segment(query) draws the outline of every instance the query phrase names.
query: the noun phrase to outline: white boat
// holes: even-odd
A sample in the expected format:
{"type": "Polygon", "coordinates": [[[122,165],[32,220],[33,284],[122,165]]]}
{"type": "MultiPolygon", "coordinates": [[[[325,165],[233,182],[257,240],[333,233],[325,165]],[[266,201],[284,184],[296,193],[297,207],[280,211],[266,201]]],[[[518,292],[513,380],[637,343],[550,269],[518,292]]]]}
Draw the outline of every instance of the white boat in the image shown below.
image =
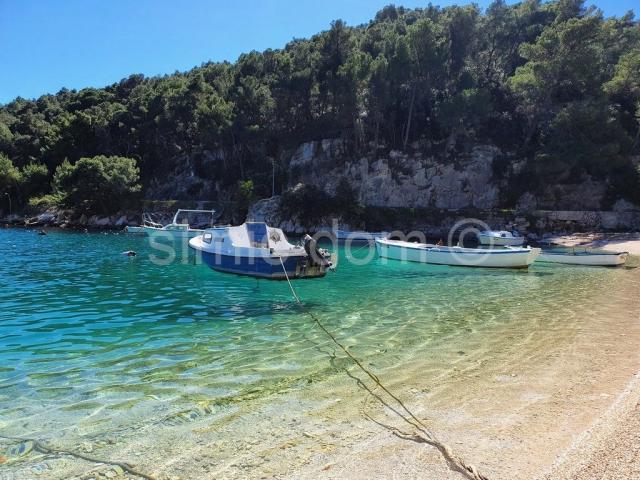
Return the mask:
{"type": "Polygon", "coordinates": [[[146,234],[146,233],[143,226],[127,226],[126,225],[125,230],[126,233],[143,235],[146,234]]]}
{"type": "Polygon", "coordinates": [[[127,227],[128,233],[140,233],[140,229],[144,233],[150,236],[165,236],[169,238],[192,238],[202,234],[204,229],[191,228],[189,223],[180,223],[180,216],[183,214],[193,213],[206,214],[210,214],[210,224],[213,225],[215,210],[183,209],[178,209],[173,218],[170,224],[164,225],[154,222],[148,214],[143,214],[143,224],[139,227],[127,227]]]}
{"type": "Polygon", "coordinates": [[[611,252],[599,250],[577,250],[573,249],[571,250],[543,250],[536,261],[547,263],[555,263],[575,265],[596,266],[617,266],[622,265],[628,260],[629,252],[611,252]]]}
{"type": "Polygon", "coordinates": [[[332,231],[337,241],[364,242],[373,242],[377,238],[386,238],[389,232],[377,232],[357,231],[353,231],[336,229],[332,231]]]}
{"type": "Polygon", "coordinates": [[[503,268],[526,268],[533,263],[540,252],[539,248],[523,247],[509,247],[501,249],[486,249],[443,246],[377,238],[375,242],[378,255],[383,258],[433,264],[457,266],[503,268]]]}
{"type": "Polygon", "coordinates": [[[521,236],[516,232],[504,231],[481,231],[476,234],[478,240],[482,245],[499,246],[522,246],[525,240],[525,237],[521,236]]]}
{"type": "Polygon", "coordinates": [[[272,279],[323,277],[332,265],[327,251],[318,248],[311,237],[305,236],[303,245],[294,245],[289,242],[281,229],[270,227],[262,222],[248,222],[238,226],[215,227],[205,230],[203,234],[189,240],[189,246],[202,254],[202,260],[212,269],[223,272],[272,279]]]}

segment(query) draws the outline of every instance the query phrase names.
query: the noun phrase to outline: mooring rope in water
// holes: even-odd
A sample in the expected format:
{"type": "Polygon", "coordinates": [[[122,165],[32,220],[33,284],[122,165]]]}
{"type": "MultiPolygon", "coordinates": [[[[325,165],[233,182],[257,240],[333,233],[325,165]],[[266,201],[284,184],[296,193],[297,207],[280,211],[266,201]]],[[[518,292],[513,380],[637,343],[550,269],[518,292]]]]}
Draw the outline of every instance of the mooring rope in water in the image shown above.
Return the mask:
{"type": "MultiPolygon", "coordinates": [[[[364,373],[382,390],[399,405],[409,418],[396,409],[392,408],[385,402],[376,395],[374,397],[378,399],[384,405],[388,407],[407,423],[413,427],[424,436],[412,439],[427,443],[437,448],[444,457],[447,462],[452,468],[473,480],[488,480],[488,477],[479,472],[475,466],[467,463],[463,458],[456,454],[450,446],[440,441],[429,431],[427,426],[393,393],[383,384],[377,376],[363,365],[361,361],[352,354],[347,349],[302,302],[296,292],[291,282],[283,262],[282,257],[279,257],[282,268],[292,294],[296,301],[306,314],[309,315],[318,326],[354,363],[360,370],[364,373]]],[[[400,438],[407,438],[400,435],[396,435],[400,438]]]]}
{"type": "Polygon", "coordinates": [[[47,455],[65,455],[70,456],[94,463],[109,465],[120,468],[127,473],[148,480],[156,480],[156,477],[137,470],[130,465],[124,462],[105,460],[75,452],[67,450],[49,447],[45,445],[36,439],[15,437],[11,437],[0,435],[0,438],[6,440],[24,442],[33,442],[33,449],[47,455]]]}
{"type": "Polygon", "coordinates": [[[375,242],[368,240],[365,244],[359,247],[354,250],[350,250],[351,259],[352,257],[353,259],[353,254],[354,254],[359,251],[364,249],[365,248],[372,248],[370,247],[374,246],[375,242]]]}

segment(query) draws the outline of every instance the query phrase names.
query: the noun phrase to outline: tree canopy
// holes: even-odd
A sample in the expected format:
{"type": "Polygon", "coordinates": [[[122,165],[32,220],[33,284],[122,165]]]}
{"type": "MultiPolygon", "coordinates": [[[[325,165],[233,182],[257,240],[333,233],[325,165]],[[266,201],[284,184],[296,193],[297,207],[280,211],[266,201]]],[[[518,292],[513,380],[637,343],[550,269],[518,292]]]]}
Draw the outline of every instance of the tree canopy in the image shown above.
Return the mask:
{"type": "MultiPolygon", "coordinates": [[[[20,98],[0,107],[0,188],[11,189],[23,172],[32,186],[23,197],[42,193],[43,167],[53,179],[53,188],[65,188],[71,199],[87,201],[90,182],[109,185],[109,195],[120,195],[115,183],[127,177],[127,190],[136,190],[138,167],[143,187],[162,181],[186,161],[203,178],[213,180],[233,195],[241,182],[252,181],[252,195],[267,196],[271,191],[271,164],[302,142],[330,138],[342,138],[350,154],[376,155],[394,148],[407,151],[418,148],[448,159],[473,144],[494,143],[515,159],[526,159],[527,188],[533,190],[548,182],[574,182],[589,175],[609,182],[612,198],[626,197],[639,202],[638,178],[630,159],[639,153],[640,119],[640,25],[631,13],[619,18],[605,18],[599,10],[585,7],[582,0],[528,0],[512,5],[496,0],[483,12],[476,5],[414,9],[386,6],[368,24],[352,27],[337,19],[328,30],[307,39],[295,39],[281,49],[245,53],[234,63],[206,63],[187,72],[149,78],[136,74],[104,88],[67,89],[32,100],[20,98]],[[215,165],[203,165],[206,152],[214,152],[215,165]],[[64,183],[85,175],[86,185],[64,183]]],[[[102,196],[92,208],[111,208],[115,204],[102,196]]]]}
{"type": "Polygon", "coordinates": [[[97,212],[105,214],[112,213],[126,206],[140,190],[139,179],[139,170],[134,159],[114,156],[110,157],[101,155],[89,158],[82,157],[73,165],[66,160],[58,166],[53,177],[53,183],[54,193],[59,195],[61,204],[91,213],[97,212]]]}

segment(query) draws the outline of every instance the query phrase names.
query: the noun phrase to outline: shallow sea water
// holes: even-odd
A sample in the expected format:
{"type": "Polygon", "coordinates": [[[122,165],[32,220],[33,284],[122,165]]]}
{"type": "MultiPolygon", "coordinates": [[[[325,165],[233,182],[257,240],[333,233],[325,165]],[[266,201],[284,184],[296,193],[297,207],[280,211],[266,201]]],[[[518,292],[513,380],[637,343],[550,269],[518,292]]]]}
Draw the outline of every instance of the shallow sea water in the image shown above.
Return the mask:
{"type": "MultiPolygon", "coordinates": [[[[294,302],[286,282],[260,280],[218,273],[201,264],[181,245],[175,261],[160,266],[151,256],[166,260],[168,254],[152,249],[147,238],[120,234],[52,232],[43,237],[30,230],[0,229],[0,431],[7,436],[41,439],[51,445],[98,454],[102,448],[126,438],[147,445],[139,456],[162,457],[163,442],[154,453],[153,437],[183,441],[184,426],[205,419],[208,428],[230,424],[229,417],[250,419],[253,412],[283,404],[283,395],[309,397],[309,393],[343,378],[350,363],[294,302]],[[136,258],[120,255],[125,250],[136,250],[136,258]]],[[[527,271],[472,269],[404,263],[376,258],[373,251],[362,249],[350,255],[341,248],[338,269],[322,279],[295,281],[294,286],[302,300],[349,349],[379,375],[397,379],[399,389],[417,374],[431,383],[450,375],[454,364],[490,358],[505,345],[521,342],[520,361],[531,362],[557,342],[570,339],[589,326],[589,312],[619,311],[640,292],[638,268],[610,269],[535,265],[527,271]],[[348,261],[353,254],[361,265],[348,261]]],[[[6,478],[17,478],[41,468],[37,478],[66,478],[70,462],[57,473],[54,460],[11,458],[4,467],[6,478]]],[[[441,403],[456,395],[443,383],[441,403]]],[[[191,429],[189,442],[198,443],[198,431],[191,429]]],[[[351,394],[360,401],[363,393],[354,388],[351,394]]],[[[284,410],[297,408],[285,402],[284,410]]]]}

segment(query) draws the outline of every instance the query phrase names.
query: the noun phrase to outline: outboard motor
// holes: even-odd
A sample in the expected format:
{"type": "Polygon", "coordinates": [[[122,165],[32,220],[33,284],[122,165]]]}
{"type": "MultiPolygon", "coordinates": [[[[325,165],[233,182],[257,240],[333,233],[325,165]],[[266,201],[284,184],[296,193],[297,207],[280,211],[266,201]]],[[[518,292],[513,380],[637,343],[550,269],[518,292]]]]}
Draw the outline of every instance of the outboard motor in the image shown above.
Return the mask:
{"type": "Polygon", "coordinates": [[[312,265],[316,265],[324,267],[331,267],[332,263],[329,259],[329,254],[325,250],[318,247],[315,239],[309,235],[305,234],[302,240],[305,251],[307,253],[309,260],[312,265]]]}

